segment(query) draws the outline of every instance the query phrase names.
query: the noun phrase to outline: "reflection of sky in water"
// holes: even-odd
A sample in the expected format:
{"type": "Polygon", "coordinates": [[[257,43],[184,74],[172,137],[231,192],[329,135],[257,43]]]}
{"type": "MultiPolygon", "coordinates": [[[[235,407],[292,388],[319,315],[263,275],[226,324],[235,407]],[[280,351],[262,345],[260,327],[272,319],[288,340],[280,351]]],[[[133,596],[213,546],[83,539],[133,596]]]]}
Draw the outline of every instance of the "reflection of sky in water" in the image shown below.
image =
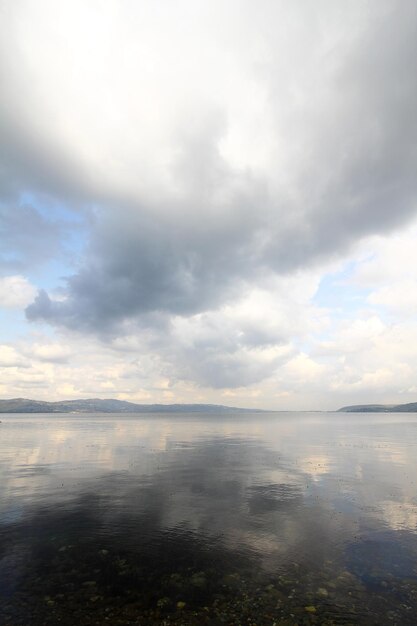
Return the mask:
{"type": "MultiPolygon", "coordinates": [[[[324,611],[327,600],[313,595],[325,585],[334,612],[349,605],[351,588],[358,595],[357,604],[378,614],[378,601],[369,608],[367,590],[376,586],[391,595],[390,604],[397,607],[397,593],[403,593],[405,579],[415,580],[417,553],[416,529],[417,517],[417,418],[411,415],[247,414],[240,416],[84,416],[4,415],[0,427],[0,590],[8,596],[28,579],[32,590],[32,609],[44,594],[39,574],[48,562],[51,582],[63,573],[66,583],[76,569],[87,582],[100,563],[103,544],[112,556],[112,567],[117,571],[120,551],[130,560],[132,589],[145,589],[150,567],[162,570],[152,574],[165,588],[171,572],[195,570],[196,577],[212,558],[215,565],[211,585],[221,585],[217,580],[232,563],[249,563],[254,576],[276,576],[292,574],[303,588],[296,593],[311,593],[324,611]],[[391,575],[399,584],[381,588],[381,583],[391,575]],[[141,561],[149,563],[142,578],[136,570],[141,561]],[[69,543],[68,565],[59,566],[69,543]],[[71,562],[71,549],[80,556],[71,562]]],[[[409,585],[404,606],[414,603],[416,588],[409,585]]],[[[112,582],[112,588],[117,597],[119,587],[112,582]]],[[[154,607],[157,597],[149,601],[154,607]]]]}
{"type": "Polygon", "coordinates": [[[0,469],[2,476],[0,508],[3,519],[24,514],[27,508],[44,501],[66,506],[81,493],[91,491],[113,498],[114,513],[131,502],[131,492],[137,491],[132,507],[140,508],[148,499],[140,497],[143,490],[150,489],[164,500],[163,524],[170,526],[185,524],[205,532],[221,532],[230,541],[258,545],[262,551],[268,537],[274,536],[276,549],[280,549],[279,536],[288,545],[299,536],[306,512],[332,527],[327,530],[335,536],[381,526],[416,531],[417,497],[415,480],[417,465],[416,434],[417,422],[413,416],[296,414],[258,415],[241,417],[171,417],[47,416],[4,416],[1,424],[0,469]]]}

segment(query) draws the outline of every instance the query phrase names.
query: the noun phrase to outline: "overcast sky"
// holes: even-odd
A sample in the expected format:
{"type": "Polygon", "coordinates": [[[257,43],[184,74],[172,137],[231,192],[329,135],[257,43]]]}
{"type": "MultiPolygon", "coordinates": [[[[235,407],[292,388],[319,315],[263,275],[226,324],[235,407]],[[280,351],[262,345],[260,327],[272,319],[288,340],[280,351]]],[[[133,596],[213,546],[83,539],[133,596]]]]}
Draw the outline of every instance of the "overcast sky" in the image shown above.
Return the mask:
{"type": "Polygon", "coordinates": [[[279,409],[329,409],[360,402],[417,402],[417,3],[413,0],[285,0],[177,0],[0,0],[0,397],[28,397],[50,400],[85,397],[112,397],[141,402],[206,402],[279,409]]]}

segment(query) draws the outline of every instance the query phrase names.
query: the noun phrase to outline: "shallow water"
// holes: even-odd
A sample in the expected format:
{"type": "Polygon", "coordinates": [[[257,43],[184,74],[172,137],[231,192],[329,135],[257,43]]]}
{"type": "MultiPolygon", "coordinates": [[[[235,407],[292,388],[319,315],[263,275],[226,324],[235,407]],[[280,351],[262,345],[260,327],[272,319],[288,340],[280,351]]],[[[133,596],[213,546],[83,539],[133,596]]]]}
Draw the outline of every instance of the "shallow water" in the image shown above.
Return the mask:
{"type": "Polygon", "coordinates": [[[0,625],[80,624],[206,624],[217,625],[328,624],[417,624],[417,416],[410,414],[253,414],[229,415],[3,415],[0,420],[0,625]]]}

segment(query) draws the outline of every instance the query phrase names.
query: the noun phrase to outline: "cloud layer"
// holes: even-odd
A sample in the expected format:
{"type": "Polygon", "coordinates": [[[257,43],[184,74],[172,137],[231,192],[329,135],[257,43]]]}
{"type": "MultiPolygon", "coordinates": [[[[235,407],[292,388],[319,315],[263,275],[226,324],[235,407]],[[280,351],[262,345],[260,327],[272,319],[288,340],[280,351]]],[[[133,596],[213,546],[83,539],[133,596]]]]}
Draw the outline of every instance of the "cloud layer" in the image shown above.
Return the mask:
{"type": "MultiPolygon", "coordinates": [[[[38,280],[39,292],[26,311],[27,319],[118,346],[131,344],[157,359],[162,375],[213,388],[238,388],[266,381],[281,371],[291,380],[294,371],[323,373],[322,365],[313,365],[305,351],[305,341],[325,326],[328,313],[312,303],[323,273],[355,251],[359,242],[403,228],[416,216],[417,126],[416,122],[417,76],[411,69],[417,57],[417,7],[412,0],[339,3],[262,1],[258,6],[243,0],[228,2],[135,3],[127,1],[57,3],[49,0],[4,1],[0,68],[5,94],[1,101],[0,208],[5,244],[0,262],[7,281],[34,263],[62,257],[66,234],[78,214],[83,219],[83,245],[75,246],[76,258],[55,290],[48,281],[38,280]],[[20,202],[30,192],[32,203],[20,202]],[[65,223],[64,212],[74,216],[65,223]]],[[[369,298],[369,306],[386,305],[392,297],[401,306],[401,295],[385,284],[369,298]]]]}

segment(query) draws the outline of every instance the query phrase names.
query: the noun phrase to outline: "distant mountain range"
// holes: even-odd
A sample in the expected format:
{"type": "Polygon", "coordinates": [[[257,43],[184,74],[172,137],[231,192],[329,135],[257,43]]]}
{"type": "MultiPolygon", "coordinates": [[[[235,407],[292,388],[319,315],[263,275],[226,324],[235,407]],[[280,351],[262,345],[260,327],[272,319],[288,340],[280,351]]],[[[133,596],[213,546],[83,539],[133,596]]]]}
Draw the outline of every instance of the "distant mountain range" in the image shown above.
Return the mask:
{"type": "Polygon", "coordinates": [[[110,413],[182,413],[203,412],[208,413],[223,412],[227,413],[242,412],[249,412],[253,410],[249,409],[245,409],[220,405],[204,404],[138,404],[130,402],[113,399],[85,399],[51,402],[19,398],[6,400],[0,400],[0,413],[89,413],[93,412],[110,413]]]}
{"type": "MultiPolygon", "coordinates": [[[[85,399],[51,402],[20,398],[0,400],[0,413],[92,413],[96,412],[103,413],[145,413],[149,414],[156,413],[217,413],[268,412],[258,409],[251,409],[209,404],[140,404],[114,399],[85,399]]],[[[359,412],[417,412],[417,402],[405,404],[393,405],[368,404],[347,406],[340,408],[338,412],[354,413],[359,412]]]]}
{"type": "Polygon", "coordinates": [[[417,402],[405,404],[395,405],[382,405],[374,404],[358,405],[346,406],[339,409],[338,408],[338,412],[417,412],[417,402]]]}

